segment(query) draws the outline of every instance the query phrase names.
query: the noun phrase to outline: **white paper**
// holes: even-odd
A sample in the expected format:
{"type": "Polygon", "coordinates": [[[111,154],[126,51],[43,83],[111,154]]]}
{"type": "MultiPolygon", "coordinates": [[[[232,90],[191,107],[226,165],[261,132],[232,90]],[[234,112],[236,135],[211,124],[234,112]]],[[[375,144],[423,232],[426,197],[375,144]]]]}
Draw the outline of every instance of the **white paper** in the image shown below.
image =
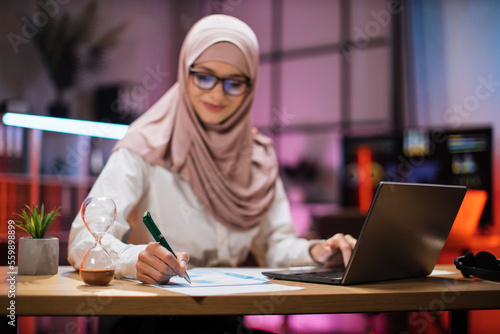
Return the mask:
{"type": "Polygon", "coordinates": [[[184,278],[178,277],[172,277],[169,283],[164,285],[154,284],[150,285],[163,289],[180,293],[192,296],[206,296],[236,294],[243,293],[266,292],[272,292],[298,290],[303,288],[272,283],[268,283],[269,279],[260,272],[271,269],[269,268],[201,268],[194,268],[188,271],[191,281],[191,285],[186,282],[184,278]]]}
{"type": "Polygon", "coordinates": [[[429,276],[447,275],[454,274],[457,272],[446,271],[444,270],[438,270],[434,269],[430,274],[429,276]]]}

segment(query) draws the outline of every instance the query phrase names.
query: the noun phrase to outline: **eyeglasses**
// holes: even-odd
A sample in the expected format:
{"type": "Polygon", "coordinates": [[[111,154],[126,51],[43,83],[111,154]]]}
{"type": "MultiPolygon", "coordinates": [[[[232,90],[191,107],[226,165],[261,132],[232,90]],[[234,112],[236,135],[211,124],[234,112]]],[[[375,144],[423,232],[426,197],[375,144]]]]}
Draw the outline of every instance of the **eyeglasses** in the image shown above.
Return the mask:
{"type": "Polygon", "coordinates": [[[251,84],[249,79],[245,80],[234,79],[226,78],[221,78],[203,71],[192,68],[190,68],[189,72],[193,77],[193,82],[195,86],[201,89],[206,90],[212,90],[216,85],[221,80],[224,93],[233,96],[239,96],[243,95],[251,84]]]}

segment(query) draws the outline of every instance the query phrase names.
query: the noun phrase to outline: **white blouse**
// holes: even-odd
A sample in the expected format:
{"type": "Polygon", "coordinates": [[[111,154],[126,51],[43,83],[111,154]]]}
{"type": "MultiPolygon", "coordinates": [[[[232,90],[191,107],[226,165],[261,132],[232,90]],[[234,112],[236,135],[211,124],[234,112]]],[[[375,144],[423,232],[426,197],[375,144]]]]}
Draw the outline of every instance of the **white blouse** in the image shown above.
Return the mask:
{"type": "MultiPolygon", "coordinates": [[[[248,231],[239,231],[226,227],[218,222],[202,208],[190,187],[180,176],[159,166],[148,163],[138,155],[122,147],[113,153],[90,191],[89,196],[96,197],[106,196],[114,200],[117,207],[117,214],[115,222],[101,241],[112,257],[115,265],[115,276],[120,277],[136,278],[136,264],[139,254],[153,238],[142,222],[142,214],[148,209],[166,239],[174,250],[187,252],[190,257],[189,266],[236,266],[246,259],[251,250],[260,265],[272,267],[277,266],[295,266],[315,264],[308,251],[314,242],[298,237],[291,218],[288,200],[281,180],[277,180],[275,199],[266,219],[257,227],[248,231]]],[[[94,244],[94,239],[85,226],[79,213],[72,224],[69,238],[68,259],[71,265],[77,270],[85,254],[94,244]]]]}

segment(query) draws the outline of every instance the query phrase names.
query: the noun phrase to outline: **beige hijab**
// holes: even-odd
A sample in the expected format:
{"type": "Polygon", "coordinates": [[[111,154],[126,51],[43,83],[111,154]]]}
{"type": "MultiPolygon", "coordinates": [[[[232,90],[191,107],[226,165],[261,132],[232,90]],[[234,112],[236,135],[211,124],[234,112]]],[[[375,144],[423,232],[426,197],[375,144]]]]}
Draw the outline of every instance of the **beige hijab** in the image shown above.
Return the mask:
{"type": "Polygon", "coordinates": [[[118,142],[114,149],[125,147],[137,153],[150,163],[161,166],[179,175],[188,183],[201,204],[219,222],[229,227],[240,230],[248,230],[258,225],[265,217],[273,201],[278,170],[274,148],[271,140],[252,129],[250,109],[254,98],[258,66],[258,45],[256,37],[250,27],[243,22],[233,17],[225,15],[210,15],[198,21],[187,34],[180,53],[178,80],[160,100],[132,124],[124,138],[118,142]],[[188,98],[187,85],[189,78],[189,67],[200,58],[204,61],[224,61],[238,68],[251,79],[252,85],[238,110],[221,124],[208,124],[201,121],[197,116],[188,98]],[[235,46],[240,53],[231,55],[227,50],[235,46]],[[210,47],[218,43],[221,47],[210,47]]]}

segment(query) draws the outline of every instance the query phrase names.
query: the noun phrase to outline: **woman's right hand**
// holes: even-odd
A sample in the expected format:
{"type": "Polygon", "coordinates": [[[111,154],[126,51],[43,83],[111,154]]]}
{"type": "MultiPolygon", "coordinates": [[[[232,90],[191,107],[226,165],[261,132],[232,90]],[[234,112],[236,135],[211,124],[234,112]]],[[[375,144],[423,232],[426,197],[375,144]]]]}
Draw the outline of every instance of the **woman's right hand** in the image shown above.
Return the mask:
{"type": "Polygon", "coordinates": [[[157,242],[150,242],[147,246],[145,250],[139,253],[136,265],[137,275],[137,279],[144,283],[153,284],[164,284],[168,283],[171,277],[176,276],[184,277],[187,269],[187,264],[189,260],[189,255],[184,252],[176,252],[177,259],[165,248],[157,242]]]}

